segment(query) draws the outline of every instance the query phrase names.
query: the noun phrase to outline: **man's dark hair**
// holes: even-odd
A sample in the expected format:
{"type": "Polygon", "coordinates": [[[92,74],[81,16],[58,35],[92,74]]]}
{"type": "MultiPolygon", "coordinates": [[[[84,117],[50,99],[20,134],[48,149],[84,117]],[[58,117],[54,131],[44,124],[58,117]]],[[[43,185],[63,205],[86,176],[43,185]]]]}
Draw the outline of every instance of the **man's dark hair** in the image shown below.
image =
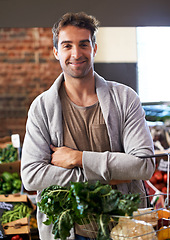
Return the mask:
{"type": "Polygon", "coordinates": [[[59,21],[55,23],[52,29],[53,37],[53,44],[56,49],[58,49],[58,37],[59,33],[62,28],[70,25],[73,26],[90,30],[93,47],[94,47],[96,40],[95,34],[99,26],[99,22],[94,16],[88,15],[87,14],[83,12],[78,12],[80,13],[67,13],[62,16],[59,20],[59,21]]]}

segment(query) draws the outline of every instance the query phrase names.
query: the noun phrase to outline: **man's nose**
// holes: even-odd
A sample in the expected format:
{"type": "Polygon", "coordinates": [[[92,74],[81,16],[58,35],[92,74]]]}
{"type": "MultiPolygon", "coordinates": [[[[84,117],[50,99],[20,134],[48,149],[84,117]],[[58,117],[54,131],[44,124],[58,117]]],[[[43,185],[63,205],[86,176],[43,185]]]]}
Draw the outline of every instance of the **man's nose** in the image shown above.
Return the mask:
{"type": "Polygon", "coordinates": [[[72,57],[75,57],[73,58],[77,59],[81,56],[82,52],[81,54],[81,49],[79,47],[75,46],[72,50],[72,57]]]}

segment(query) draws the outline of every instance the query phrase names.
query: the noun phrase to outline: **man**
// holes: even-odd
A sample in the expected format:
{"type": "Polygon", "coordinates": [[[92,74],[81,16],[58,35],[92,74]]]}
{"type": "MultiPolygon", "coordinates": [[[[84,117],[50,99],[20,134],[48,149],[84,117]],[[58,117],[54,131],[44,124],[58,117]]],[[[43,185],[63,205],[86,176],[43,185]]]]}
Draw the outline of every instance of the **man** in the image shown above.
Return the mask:
{"type": "MultiPolygon", "coordinates": [[[[56,58],[60,62],[63,72],[56,80],[49,90],[43,93],[34,100],[29,110],[25,137],[23,147],[21,165],[21,174],[24,185],[27,190],[37,190],[37,201],[39,201],[41,192],[44,188],[54,184],[64,186],[69,185],[70,182],[87,181],[91,182],[99,180],[102,184],[110,184],[119,190],[124,193],[133,193],[137,192],[141,194],[141,206],[146,208],[146,201],[144,185],[142,180],[150,179],[154,171],[155,164],[153,158],[139,158],[139,156],[153,155],[153,145],[150,133],[145,120],[145,116],[138,97],[136,93],[128,87],[118,83],[105,80],[94,71],[93,63],[95,55],[97,51],[97,45],[95,41],[95,34],[98,27],[98,22],[95,18],[84,13],[66,13],[53,28],[54,54],[56,58]]],[[[42,240],[49,240],[54,239],[51,230],[52,226],[48,227],[42,223],[47,218],[44,214],[38,211],[37,216],[39,232],[42,240]]],[[[69,239],[85,239],[82,236],[86,237],[86,233],[78,226],[75,227],[76,238],[73,232],[69,239]]]]}

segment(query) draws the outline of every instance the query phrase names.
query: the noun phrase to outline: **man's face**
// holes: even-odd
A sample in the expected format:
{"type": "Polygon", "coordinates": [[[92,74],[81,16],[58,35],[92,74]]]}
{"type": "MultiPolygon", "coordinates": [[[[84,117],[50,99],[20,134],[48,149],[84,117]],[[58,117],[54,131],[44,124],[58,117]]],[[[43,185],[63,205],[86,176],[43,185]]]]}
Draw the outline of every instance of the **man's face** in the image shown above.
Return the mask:
{"type": "Polygon", "coordinates": [[[58,52],[54,47],[54,53],[56,57],[60,62],[61,67],[66,77],[81,78],[88,76],[88,74],[92,74],[93,72],[93,62],[95,54],[97,49],[97,45],[96,44],[94,48],[92,45],[91,34],[89,30],[80,28],[73,26],[66,26],[60,30],[58,40],[58,52]]]}

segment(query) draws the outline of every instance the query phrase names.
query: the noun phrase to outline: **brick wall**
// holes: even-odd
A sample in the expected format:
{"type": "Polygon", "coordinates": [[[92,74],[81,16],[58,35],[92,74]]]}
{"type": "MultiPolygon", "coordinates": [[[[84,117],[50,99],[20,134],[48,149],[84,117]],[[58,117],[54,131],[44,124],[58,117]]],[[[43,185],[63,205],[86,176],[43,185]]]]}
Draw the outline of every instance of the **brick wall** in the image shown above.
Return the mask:
{"type": "Polygon", "coordinates": [[[30,104],[35,97],[45,90],[49,88],[57,77],[62,72],[58,61],[54,58],[53,53],[52,37],[51,28],[1,28],[0,31],[0,138],[6,136],[17,133],[20,135],[22,144],[25,132],[25,126],[27,114],[30,104]]]}

